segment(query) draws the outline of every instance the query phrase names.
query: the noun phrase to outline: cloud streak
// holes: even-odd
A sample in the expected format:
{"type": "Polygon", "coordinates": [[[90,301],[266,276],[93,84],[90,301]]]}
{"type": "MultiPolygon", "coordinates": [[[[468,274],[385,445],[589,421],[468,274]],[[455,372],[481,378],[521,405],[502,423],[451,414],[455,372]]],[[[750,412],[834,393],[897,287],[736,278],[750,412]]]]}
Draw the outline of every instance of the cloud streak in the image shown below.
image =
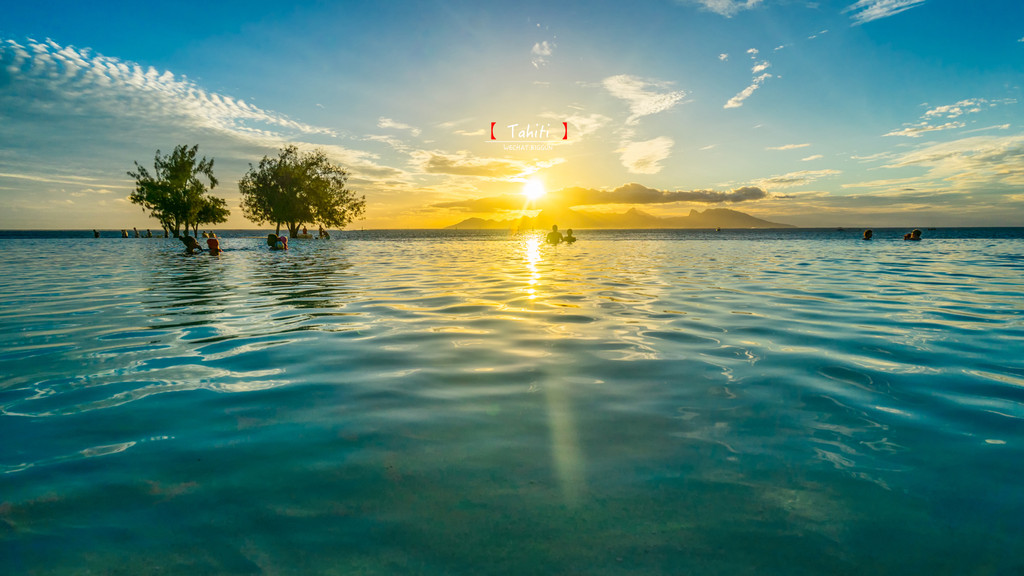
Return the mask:
{"type": "Polygon", "coordinates": [[[631,114],[626,121],[626,125],[636,125],[640,118],[672,109],[687,93],[681,90],[666,92],[661,92],[657,89],[665,87],[665,83],[654,83],[629,75],[619,75],[605,78],[602,83],[605,89],[613,96],[628,102],[631,114]]]}
{"type": "Polygon", "coordinates": [[[192,126],[233,133],[242,136],[276,135],[281,130],[296,134],[337,136],[333,129],[302,123],[229,96],[207,91],[185,78],[134,63],[100,55],[69,46],[64,48],[50,39],[44,42],[28,41],[24,46],[10,39],[0,43],[0,70],[19,82],[41,82],[47,84],[61,98],[72,103],[89,101],[94,105],[105,105],[110,114],[118,116],[135,112],[150,116],[171,116],[192,126]]]}
{"type": "Polygon", "coordinates": [[[630,173],[641,174],[655,174],[661,171],[662,167],[660,163],[670,156],[674,141],[667,137],[660,137],[649,140],[637,142],[626,142],[619,151],[622,164],[630,173]]]}
{"type": "Polygon", "coordinates": [[[729,18],[744,10],[752,9],[761,3],[761,0],[692,0],[697,4],[701,6],[706,10],[729,18]]]}
{"type": "Polygon", "coordinates": [[[861,0],[847,7],[843,12],[846,13],[851,13],[851,17],[854,21],[854,25],[858,25],[897,14],[923,4],[927,0],[861,0]]]}
{"type": "Polygon", "coordinates": [[[727,101],[723,108],[726,109],[737,108],[742,107],[744,101],[750,97],[764,82],[773,75],[766,73],[759,76],[755,77],[750,85],[727,101]]]}
{"type": "Polygon", "coordinates": [[[549,42],[545,40],[534,44],[531,50],[531,63],[535,68],[539,68],[547,64],[557,45],[552,42],[549,42]]]}

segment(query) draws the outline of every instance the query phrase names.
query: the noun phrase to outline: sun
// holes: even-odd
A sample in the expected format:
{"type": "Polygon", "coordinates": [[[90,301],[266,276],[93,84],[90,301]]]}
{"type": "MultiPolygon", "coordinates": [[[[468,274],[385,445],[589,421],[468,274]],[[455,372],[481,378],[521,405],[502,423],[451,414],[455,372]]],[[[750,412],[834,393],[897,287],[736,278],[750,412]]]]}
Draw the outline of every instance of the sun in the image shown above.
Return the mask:
{"type": "Polygon", "coordinates": [[[523,189],[523,193],[529,201],[536,200],[547,194],[543,184],[540,180],[529,180],[524,183],[523,189]]]}

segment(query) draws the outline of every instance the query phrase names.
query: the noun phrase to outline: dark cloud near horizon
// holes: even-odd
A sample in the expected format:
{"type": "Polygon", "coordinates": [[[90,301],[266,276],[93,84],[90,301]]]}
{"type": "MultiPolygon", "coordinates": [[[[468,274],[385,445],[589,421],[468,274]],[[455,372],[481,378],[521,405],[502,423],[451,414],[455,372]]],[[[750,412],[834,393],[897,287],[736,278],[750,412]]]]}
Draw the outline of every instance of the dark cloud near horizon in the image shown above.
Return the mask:
{"type": "Polygon", "coordinates": [[[684,202],[711,204],[744,202],[768,198],[769,194],[760,187],[743,187],[728,191],[701,190],[679,191],[666,191],[649,188],[637,183],[630,183],[609,191],[577,187],[572,187],[550,192],[539,201],[527,206],[523,196],[516,194],[438,203],[432,206],[439,208],[457,208],[474,212],[488,212],[502,210],[521,210],[527,208],[545,208],[551,206],[570,207],[609,204],[662,204],[684,202]]]}

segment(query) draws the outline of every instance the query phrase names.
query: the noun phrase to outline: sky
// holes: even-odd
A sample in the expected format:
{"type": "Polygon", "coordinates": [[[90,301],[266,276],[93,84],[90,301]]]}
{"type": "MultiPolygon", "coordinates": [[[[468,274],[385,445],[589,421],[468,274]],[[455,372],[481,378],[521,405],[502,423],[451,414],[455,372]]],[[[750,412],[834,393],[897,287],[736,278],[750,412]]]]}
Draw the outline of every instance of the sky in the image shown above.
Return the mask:
{"type": "Polygon", "coordinates": [[[251,166],[289,144],[321,149],[350,172],[349,188],[366,198],[366,215],[348,228],[438,228],[472,217],[507,219],[557,205],[583,211],[621,213],[633,208],[658,216],[687,215],[692,209],[727,208],[797,226],[1024,226],[1024,3],[1019,0],[702,0],[490,2],[471,1],[307,2],[60,2],[9,2],[0,21],[0,229],[114,229],[159,226],[127,198],[135,185],[126,172],[181,144],[198,144],[200,156],[212,157],[219,184],[211,193],[226,199],[233,213],[223,228],[255,228],[240,211],[237,182],[251,166]]]}

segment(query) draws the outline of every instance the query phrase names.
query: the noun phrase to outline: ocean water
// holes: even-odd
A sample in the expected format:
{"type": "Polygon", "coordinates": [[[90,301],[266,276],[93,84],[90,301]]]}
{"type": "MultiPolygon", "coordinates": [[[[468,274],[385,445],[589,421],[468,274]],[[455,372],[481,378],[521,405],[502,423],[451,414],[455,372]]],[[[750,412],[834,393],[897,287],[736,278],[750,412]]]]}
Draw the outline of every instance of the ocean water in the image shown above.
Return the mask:
{"type": "Polygon", "coordinates": [[[0,574],[1021,574],[1024,570],[1024,235],[1021,229],[926,230],[922,243],[902,242],[902,231],[877,231],[874,242],[858,241],[859,230],[579,232],[576,245],[547,246],[538,234],[443,232],[347,232],[330,241],[293,241],[289,252],[269,252],[255,233],[223,233],[223,256],[184,256],[176,240],[6,233],[0,246],[0,574]]]}

